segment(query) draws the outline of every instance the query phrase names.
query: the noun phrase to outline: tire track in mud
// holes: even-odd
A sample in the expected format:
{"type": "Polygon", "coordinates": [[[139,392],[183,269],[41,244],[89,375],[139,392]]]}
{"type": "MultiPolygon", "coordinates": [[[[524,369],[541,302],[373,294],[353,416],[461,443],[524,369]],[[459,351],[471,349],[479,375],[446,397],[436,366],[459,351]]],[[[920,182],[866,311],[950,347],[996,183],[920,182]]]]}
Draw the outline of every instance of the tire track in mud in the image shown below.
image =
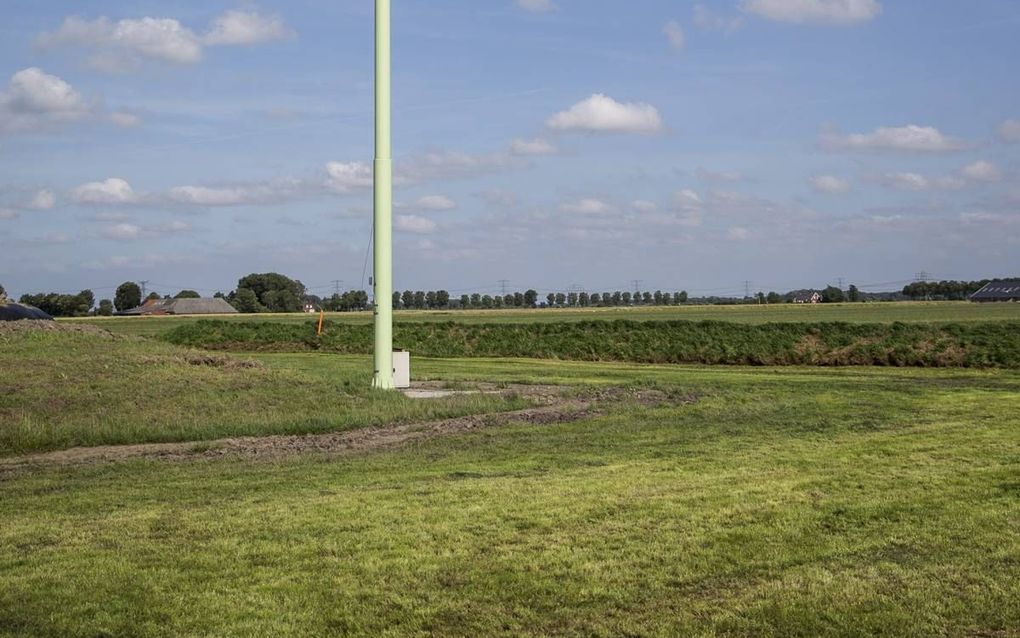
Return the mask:
{"type": "MultiPolygon", "coordinates": [[[[580,396],[563,396],[572,388],[559,388],[556,394],[550,393],[550,386],[542,386],[538,393],[534,387],[523,392],[546,404],[520,410],[480,414],[421,422],[404,423],[322,434],[233,437],[218,440],[83,447],[0,459],[0,478],[23,473],[37,468],[107,464],[139,459],[166,461],[180,461],[227,458],[269,460],[305,454],[334,456],[394,448],[440,437],[467,433],[481,429],[516,424],[548,425],[573,422],[597,416],[613,403],[628,402],[649,406],[690,404],[697,400],[693,395],[671,397],[659,391],[612,388],[593,391],[580,396]]],[[[522,386],[510,388],[507,392],[521,392],[522,386]]]]}

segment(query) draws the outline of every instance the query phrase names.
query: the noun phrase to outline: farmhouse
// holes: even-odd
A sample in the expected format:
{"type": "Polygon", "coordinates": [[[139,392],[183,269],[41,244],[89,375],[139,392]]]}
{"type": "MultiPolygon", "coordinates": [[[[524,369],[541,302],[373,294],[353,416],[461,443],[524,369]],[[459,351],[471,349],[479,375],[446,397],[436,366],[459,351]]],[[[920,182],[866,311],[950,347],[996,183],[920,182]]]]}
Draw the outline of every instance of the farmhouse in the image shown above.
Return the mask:
{"type": "Polygon", "coordinates": [[[1002,280],[989,283],[973,294],[969,298],[972,302],[1020,301],[1020,279],[1011,279],[1007,280],[1002,280]]]}
{"type": "Polygon", "coordinates": [[[811,291],[813,292],[800,294],[793,298],[793,303],[798,304],[817,304],[822,302],[822,295],[816,291],[811,291]]]}
{"type": "Polygon", "coordinates": [[[239,312],[222,298],[184,298],[180,299],[158,299],[148,300],[139,307],[116,313],[122,316],[140,315],[144,316],[155,315],[194,315],[217,314],[235,314],[239,312]]]}

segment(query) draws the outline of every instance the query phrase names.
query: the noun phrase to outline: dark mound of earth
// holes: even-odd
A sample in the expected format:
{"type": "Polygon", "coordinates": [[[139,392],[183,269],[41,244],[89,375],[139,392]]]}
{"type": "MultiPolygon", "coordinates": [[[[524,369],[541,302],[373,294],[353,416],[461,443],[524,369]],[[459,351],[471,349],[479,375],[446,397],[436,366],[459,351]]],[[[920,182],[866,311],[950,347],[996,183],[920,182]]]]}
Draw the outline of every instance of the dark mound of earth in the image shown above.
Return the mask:
{"type": "Polygon", "coordinates": [[[35,320],[53,320],[53,317],[38,308],[17,303],[0,303],[0,321],[35,320]]]}

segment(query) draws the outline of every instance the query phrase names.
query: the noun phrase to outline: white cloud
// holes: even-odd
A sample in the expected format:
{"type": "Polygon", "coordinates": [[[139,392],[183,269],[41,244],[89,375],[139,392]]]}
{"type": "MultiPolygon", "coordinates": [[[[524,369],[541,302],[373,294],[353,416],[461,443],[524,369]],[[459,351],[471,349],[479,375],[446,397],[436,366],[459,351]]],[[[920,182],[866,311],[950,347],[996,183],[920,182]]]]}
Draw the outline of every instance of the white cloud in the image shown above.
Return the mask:
{"type": "Polygon", "coordinates": [[[0,92],[0,132],[30,132],[48,129],[60,124],[82,119],[91,115],[92,108],[72,86],[60,78],[46,73],[34,66],[17,72],[12,77],[6,89],[0,92]]]}
{"type": "Polygon", "coordinates": [[[321,184],[289,177],[263,182],[253,182],[222,185],[213,187],[190,185],[174,187],[164,197],[175,203],[191,205],[217,207],[272,204],[322,191],[321,184]]]}
{"type": "Polygon", "coordinates": [[[694,191],[689,189],[685,189],[674,193],[672,202],[675,213],[677,217],[677,222],[684,226],[695,227],[701,226],[704,207],[704,203],[701,197],[694,191]]]}
{"type": "Polygon", "coordinates": [[[130,220],[130,215],[121,212],[105,211],[95,214],[91,219],[95,221],[106,222],[122,222],[130,220]]]}
{"type": "Polygon", "coordinates": [[[606,133],[655,133],[663,130],[663,122],[657,109],[649,104],[639,103],[621,103],[603,94],[596,94],[578,103],[567,110],[556,114],[548,120],[547,125],[552,130],[571,132],[606,133]]]}
{"type": "Polygon", "coordinates": [[[455,201],[448,197],[443,195],[427,195],[419,198],[415,201],[415,206],[420,209],[432,211],[446,211],[454,209],[457,205],[455,201]]]}
{"type": "Polygon", "coordinates": [[[6,208],[0,208],[0,220],[10,220],[18,218],[20,216],[18,212],[14,210],[6,208]]]}
{"type": "Polygon", "coordinates": [[[879,180],[888,187],[903,190],[915,191],[940,190],[947,191],[964,189],[976,183],[992,183],[1001,180],[1002,174],[998,167],[987,161],[976,161],[951,174],[935,177],[929,177],[913,172],[895,172],[886,174],[879,180]]]}
{"type": "Polygon", "coordinates": [[[686,41],[682,26],[674,20],[667,22],[663,29],[663,32],[666,36],[670,47],[676,50],[679,50],[684,48],[686,41]]]}
{"type": "Polygon", "coordinates": [[[192,228],[189,223],[179,220],[172,220],[153,227],[149,230],[156,233],[177,233],[190,231],[192,228]]]}
{"type": "Polygon", "coordinates": [[[179,220],[171,220],[164,223],[143,227],[136,224],[123,222],[108,226],[102,230],[102,236],[108,239],[123,241],[131,241],[155,237],[162,234],[172,234],[192,231],[192,226],[187,222],[179,220]]]}
{"type": "Polygon", "coordinates": [[[369,164],[362,162],[351,162],[347,163],[337,162],[329,162],[326,166],[327,176],[326,187],[336,193],[347,194],[359,190],[370,189],[373,185],[373,169],[369,164]]]}
{"type": "Polygon", "coordinates": [[[871,20],[882,12],[881,4],[876,0],[743,0],[740,6],[741,10],[774,21],[798,24],[808,24],[851,25],[871,20]]]}
{"type": "Polygon", "coordinates": [[[214,20],[209,31],[203,39],[204,43],[208,45],[249,45],[288,38],[293,36],[295,32],[288,28],[279,16],[264,16],[254,12],[238,11],[234,10],[225,13],[214,20]]]}
{"type": "Polygon", "coordinates": [[[178,64],[196,63],[202,59],[202,45],[197,35],[174,19],[146,17],[138,19],[126,19],[114,22],[104,16],[92,21],[69,15],[55,32],[41,34],[36,41],[42,47],[77,46],[97,51],[90,60],[94,66],[107,71],[126,70],[136,65],[143,58],[178,64]]]}
{"type": "Polygon", "coordinates": [[[72,191],[72,199],[78,203],[91,204],[124,204],[137,202],[138,198],[128,182],[120,178],[110,178],[100,182],[92,182],[81,185],[72,191]]]}
{"type": "Polygon", "coordinates": [[[478,194],[485,202],[492,206],[510,207],[515,206],[519,203],[520,199],[516,193],[500,189],[491,189],[478,194]]]}
{"type": "Polygon", "coordinates": [[[126,112],[113,112],[108,116],[111,123],[124,128],[129,128],[137,126],[140,122],[141,118],[134,114],[126,112]]]}
{"type": "Polygon", "coordinates": [[[700,210],[703,205],[702,199],[695,191],[688,189],[684,189],[674,194],[673,201],[676,206],[684,210],[700,210]]]}
{"type": "Polygon", "coordinates": [[[850,185],[848,181],[831,175],[821,175],[811,177],[809,181],[814,189],[819,192],[834,194],[844,193],[850,190],[850,185]]]}
{"type": "Polygon", "coordinates": [[[728,18],[715,13],[705,6],[701,4],[696,4],[693,9],[695,25],[701,29],[722,31],[726,33],[732,32],[740,28],[743,24],[743,19],[740,15],[728,18]]]}
{"type": "Polygon", "coordinates": [[[546,13],[556,10],[556,5],[550,0],[515,0],[518,7],[526,11],[536,13],[546,13]]]}
{"type": "Polygon", "coordinates": [[[430,234],[435,232],[437,225],[433,220],[415,215],[397,215],[394,219],[394,227],[396,231],[417,234],[430,234]]]}
{"type": "Polygon", "coordinates": [[[143,234],[142,228],[134,224],[126,223],[120,223],[108,227],[103,230],[103,236],[110,239],[119,240],[135,240],[141,238],[143,234]]]}
{"type": "Polygon", "coordinates": [[[962,212],[959,216],[961,223],[968,224],[985,224],[1007,226],[1020,224],[1020,216],[1009,214],[1002,214],[983,211],[962,212]]]}
{"type": "Polygon", "coordinates": [[[886,174],[883,178],[883,183],[890,187],[902,190],[906,190],[919,191],[928,189],[932,184],[929,179],[919,174],[910,172],[897,172],[886,174]]]}
{"type": "Polygon", "coordinates": [[[998,130],[1000,138],[1005,142],[1014,143],[1020,142],[1020,119],[1008,119],[1001,124],[998,130]]]}
{"type": "Polygon", "coordinates": [[[987,161],[981,161],[977,161],[966,166],[961,169],[961,175],[968,180],[983,182],[996,182],[1002,179],[1001,171],[993,164],[987,161]]]}
{"type": "Polygon", "coordinates": [[[263,16],[255,12],[229,11],[214,19],[207,34],[200,36],[177,20],[170,18],[146,17],[114,21],[104,16],[91,21],[75,16],[67,16],[57,30],[40,34],[35,42],[45,48],[68,46],[80,47],[92,51],[88,61],[94,68],[109,72],[123,72],[137,68],[144,59],[175,64],[193,64],[202,60],[204,45],[249,45],[289,37],[294,34],[278,16],[263,16]]]}
{"type": "Polygon", "coordinates": [[[596,198],[584,198],[577,201],[565,203],[559,207],[562,212],[578,214],[601,214],[608,213],[613,211],[613,207],[608,203],[596,198]]]}
{"type": "Polygon", "coordinates": [[[881,127],[870,133],[842,135],[830,130],[823,132],[820,139],[821,146],[835,150],[878,150],[920,152],[945,152],[961,150],[968,146],[962,141],[945,135],[935,128],[911,125],[900,127],[881,127]]]}
{"type": "Polygon", "coordinates": [[[397,162],[395,166],[395,184],[419,182],[431,180],[471,177],[498,169],[522,164],[522,160],[512,157],[506,153],[476,154],[448,151],[431,151],[397,162]]]}
{"type": "Polygon", "coordinates": [[[207,206],[232,206],[250,203],[250,195],[244,188],[216,188],[197,186],[181,186],[170,189],[169,198],[174,201],[180,203],[207,206]]]}
{"type": "Polygon", "coordinates": [[[550,155],[555,154],[559,151],[553,144],[543,138],[536,138],[530,140],[520,139],[516,139],[511,143],[510,150],[514,155],[550,155]]]}
{"type": "Polygon", "coordinates": [[[750,238],[751,234],[748,228],[742,227],[730,227],[727,232],[727,239],[734,241],[744,241],[750,238]]]}
{"type": "Polygon", "coordinates": [[[39,191],[38,191],[28,203],[26,207],[33,210],[50,210],[56,205],[56,197],[52,191],[44,189],[39,191]]]}
{"type": "Polygon", "coordinates": [[[658,205],[653,202],[645,200],[636,200],[631,203],[631,208],[635,211],[641,213],[651,213],[658,210],[658,205]]]}
{"type": "Polygon", "coordinates": [[[69,243],[71,239],[70,235],[63,233],[53,233],[39,238],[35,240],[41,243],[60,245],[69,243]]]}
{"type": "Polygon", "coordinates": [[[729,183],[741,181],[743,178],[743,174],[737,171],[714,171],[699,167],[696,172],[698,178],[703,181],[729,183]]]}

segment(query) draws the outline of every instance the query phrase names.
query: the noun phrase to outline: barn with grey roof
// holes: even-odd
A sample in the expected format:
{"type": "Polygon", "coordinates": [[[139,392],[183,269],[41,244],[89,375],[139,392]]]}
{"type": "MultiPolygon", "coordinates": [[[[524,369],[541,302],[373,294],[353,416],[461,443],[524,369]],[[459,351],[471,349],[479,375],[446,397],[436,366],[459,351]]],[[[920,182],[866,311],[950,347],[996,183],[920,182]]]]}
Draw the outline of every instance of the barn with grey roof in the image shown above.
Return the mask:
{"type": "Polygon", "coordinates": [[[222,314],[235,314],[239,312],[224,299],[220,298],[182,298],[178,299],[159,299],[149,300],[139,307],[116,313],[120,315],[125,316],[139,315],[143,316],[154,315],[199,315],[222,314]]]}
{"type": "Polygon", "coordinates": [[[969,297],[970,300],[976,302],[991,302],[1020,301],[1020,279],[1009,279],[990,282],[969,297]]]}

